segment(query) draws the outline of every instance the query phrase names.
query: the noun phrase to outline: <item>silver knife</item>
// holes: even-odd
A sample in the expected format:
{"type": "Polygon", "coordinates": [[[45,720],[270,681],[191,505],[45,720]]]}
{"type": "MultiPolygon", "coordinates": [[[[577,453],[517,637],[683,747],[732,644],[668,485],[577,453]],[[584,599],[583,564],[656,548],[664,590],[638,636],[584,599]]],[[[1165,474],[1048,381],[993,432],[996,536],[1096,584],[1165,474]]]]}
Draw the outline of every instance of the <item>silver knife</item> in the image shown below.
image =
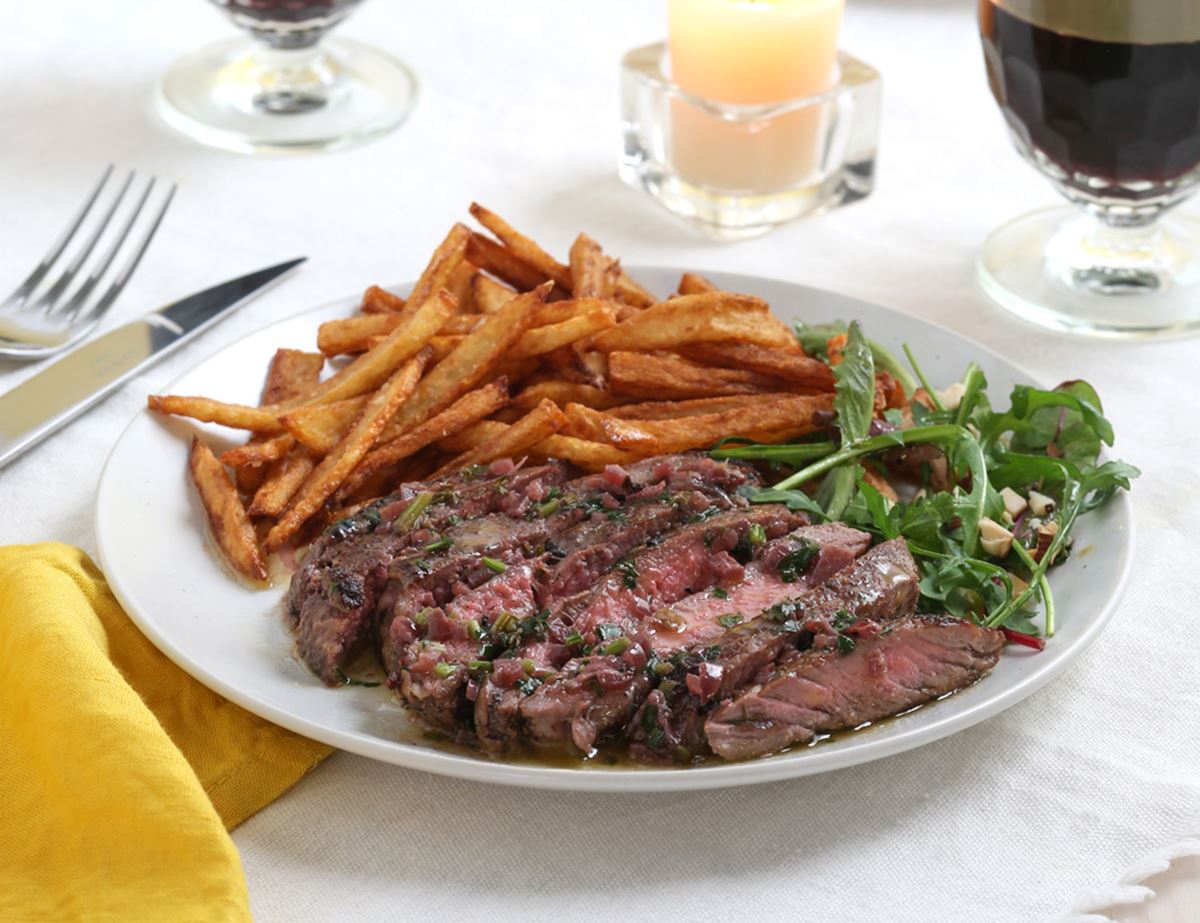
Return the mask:
{"type": "Polygon", "coordinates": [[[219,284],[162,308],[93,339],[0,397],[0,468],[116,390],[131,377],[162,358],[203,331],[231,311],[257,296],[269,285],[305,260],[299,258],[219,284]]]}

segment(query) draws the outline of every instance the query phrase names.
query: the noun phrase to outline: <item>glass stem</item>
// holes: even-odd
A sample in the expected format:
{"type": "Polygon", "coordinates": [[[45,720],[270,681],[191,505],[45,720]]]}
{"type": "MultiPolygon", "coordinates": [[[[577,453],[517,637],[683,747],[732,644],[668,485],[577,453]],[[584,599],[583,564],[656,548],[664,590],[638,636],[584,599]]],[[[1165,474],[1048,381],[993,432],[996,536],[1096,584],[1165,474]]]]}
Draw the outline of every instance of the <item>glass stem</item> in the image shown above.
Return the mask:
{"type": "Polygon", "coordinates": [[[260,45],[254,53],[255,81],[258,87],[253,100],[255,108],[274,114],[292,114],[309,112],[323,107],[328,103],[330,93],[340,75],[336,64],[317,42],[303,47],[287,49],[260,45]]]}

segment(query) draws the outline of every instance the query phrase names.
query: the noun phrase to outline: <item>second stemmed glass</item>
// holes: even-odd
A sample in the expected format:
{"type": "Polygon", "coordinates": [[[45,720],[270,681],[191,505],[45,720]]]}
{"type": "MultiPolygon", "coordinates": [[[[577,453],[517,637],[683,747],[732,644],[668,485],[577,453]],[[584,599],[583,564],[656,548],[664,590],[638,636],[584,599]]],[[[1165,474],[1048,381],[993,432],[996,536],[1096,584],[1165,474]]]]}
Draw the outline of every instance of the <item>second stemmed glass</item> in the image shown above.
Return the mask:
{"type": "Polygon", "coordinates": [[[402,62],[371,46],[346,39],[323,39],[325,33],[347,17],[362,0],[211,0],[255,38],[228,40],[198,49],[173,64],[159,88],[158,107],[168,124],[205,144],[245,152],[288,153],[340,147],[372,138],[396,127],[406,118],[416,100],[417,84],[414,75],[402,62]]]}

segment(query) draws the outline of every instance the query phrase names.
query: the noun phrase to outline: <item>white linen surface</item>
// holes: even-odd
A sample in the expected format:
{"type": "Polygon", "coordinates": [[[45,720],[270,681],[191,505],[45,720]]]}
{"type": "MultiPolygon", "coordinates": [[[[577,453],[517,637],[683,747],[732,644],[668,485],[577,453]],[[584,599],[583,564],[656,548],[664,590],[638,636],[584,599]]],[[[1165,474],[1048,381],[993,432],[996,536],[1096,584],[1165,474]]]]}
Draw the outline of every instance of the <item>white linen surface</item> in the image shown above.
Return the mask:
{"type": "MultiPolygon", "coordinates": [[[[993,308],[974,286],[973,258],[989,229],[1025,210],[1055,202],[1054,192],[1012,150],[985,82],[971,4],[955,0],[850,0],[843,46],[879,67],[886,78],[879,188],[867,202],[736,246],[711,242],[620,184],[615,175],[617,63],[624,50],[663,36],[664,3],[641,2],[367,3],[341,30],[398,53],[419,71],[423,95],[410,123],[380,142],[342,153],[296,158],[250,158],[203,149],[160,125],[150,108],[154,84],[174,57],[234,30],[208,3],[141,0],[7,4],[0,40],[0,242],[0,289],[25,275],[105,162],[137,167],[181,182],[177,203],[107,327],[216,281],[303,253],[312,258],[303,271],[138,380],[0,474],[0,543],[63,539],[93,552],[93,490],[108,450],[149,393],[203,358],[270,321],[372,284],[415,278],[432,247],[473,198],[487,204],[561,254],[581,227],[626,261],[768,274],[876,300],[984,341],[1047,381],[1084,376],[1099,388],[1118,433],[1117,451],[1147,472],[1135,490],[1139,566],[1112,627],[1059,680],[996,719],[915,752],[824,776],[737,790],[658,796],[543,793],[455,781],[340,754],[235,833],[260,919],[587,919],[594,918],[1029,921],[1065,912],[1084,889],[1103,888],[1148,854],[1195,830],[1200,789],[1195,546],[1198,538],[1196,341],[1143,345],[1072,340],[1030,329],[993,308]]],[[[33,369],[0,363],[0,391],[15,385],[33,369]]]]}

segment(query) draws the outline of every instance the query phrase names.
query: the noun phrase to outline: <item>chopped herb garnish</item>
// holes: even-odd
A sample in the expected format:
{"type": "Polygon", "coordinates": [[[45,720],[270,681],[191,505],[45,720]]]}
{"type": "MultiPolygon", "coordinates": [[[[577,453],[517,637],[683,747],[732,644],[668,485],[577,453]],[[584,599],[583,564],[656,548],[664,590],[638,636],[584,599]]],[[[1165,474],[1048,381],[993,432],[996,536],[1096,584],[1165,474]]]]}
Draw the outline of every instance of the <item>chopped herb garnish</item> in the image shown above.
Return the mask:
{"type": "Polygon", "coordinates": [[[585,638],[580,633],[576,631],[567,636],[564,641],[567,646],[574,647],[579,647],[585,645],[585,638]]]}
{"type": "Polygon", "coordinates": [[[760,524],[756,523],[750,526],[747,535],[751,544],[756,546],[764,544],[766,540],[766,533],[764,527],[760,524]]]}
{"type": "Polygon", "coordinates": [[[434,499],[432,492],[423,491],[414,498],[395,520],[392,527],[393,531],[397,533],[409,531],[414,528],[419,518],[434,499]]]}
{"type": "Polygon", "coordinates": [[[675,671],[675,666],[668,661],[659,661],[654,664],[653,669],[654,673],[659,676],[666,676],[675,671]]]}
{"type": "Polygon", "coordinates": [[[627,637],[620,637],[609,642],[603,649],[603,653],[610,655],[619,655],[628,649],[631,643],[627,637]]]}
{"type": "Polygon", "coordinates": [[[712,593],[715,597],[720,599],[725,600],[729,598],[729,592],[718,586],[713,589],[712,593]]]}
{"type": "Polygon", "coordinates": [[[504,573],[508,566],[503,562],[494,558],[485,556],[481,556],[482,563],[495,573],[504,573]]]}
{"type": "Polygon", "coordinates": [[[795,582],[811,566],[819,551],[819,545],[806,539],[801,539],[796,548],[781,559],[777,566],[777,571],[781,580],[787,583],[795,582]]]}
{"type": "Polygon", "coordinates": [[[518,625],[518,620],[516,615],[511,612],[505,611],[500,614],[496,619],[492,627],[493,634],[505,634],[513,631],[518,625]]]}
{"type": "Polygon", "coordinates": [[[647,732],[646,742],[649,747],[656,750],[661,749],[665,743],[666,737],[665,732],[660,728],[656,726],[647,732]]]}
{"type": "Polygon", "coordinates": [[[530,695],[542,684],[542,680],[534,676],[528,676],[516,682],[516,687],[525,695],[530,695]]]}
{"type": "Polygon", "coordinates": [[[435,665],[433,672],[440,678],[446,678],[453,674],[457,669],[457,665],[442,661],[435,665]]]}
{"type": "Polygon", "coordinates": [[[851,636],[844,634],[839,634],[837,640],[837,651],[843,656],[850,654],[855,648],[855,641],[851,636]]]}
{"type": "Polygon", "coordinates": [[[361,516],[374,527],[379,525],[382,521],[382,518],[377,508],[369,507],[361,511],[361,516]]]}
{"type": "Polygon", "coordinates": [[[369,681],[353,678],[348,676],[342,671],[340,667],[335,667],[335,674],[340,684],[346,686],[356,686],[370,688],[381,686],[381,681],[369,681]]]}
{"type": "Polygon", "coordinates": [[[637,587],[639,574],[634,561],[626,559],[619,562],[614,569],[622,575],[624,586],[628,589],[633,589],[637,587]]]}
{"type": "Polygon", "coordinates": [[[725,629],[730,629],[744,621],[744,616],[740,613],[731,613],[719,617],[716,622],[725,629]]]}
{"type": "Polygon", "coordinates": [[[535,509],[538,515],[544,519],[548,517],[558,510],[561,504],[560,499],[552,499],[537,505],[535,509]]]}
{"type": "Polygon", "coordinates": [[[528,658],[521,659],[521,665],[523,672],[527,675],[532,675],[536,669],[536,664],[532,659],[528,658]]]}
{"type": "Polygon", "coordinates": [[[545,552],[553,558],[558,559],[565,558],[567,552],[552,539],[547,539],[543,546],[545,552]]]}
{"type": "Polygon", "coordinates": [[[845,609],[840,609],[833,616],[831,623],[835,630],[839,632],[843,631],[856,621],[856,617],[845,609]]]}
{"type": "Polygon", "coordinates": [[[619,626],[612,624],[605,623],[596,626],[596,633],[598,638],[603,641],[610,640],[620,636],[622,632],[619,626]]]}
{"type": "Polygon", "coordinates": [[[423,550],[427,552],[434,552],[448,549],[453,546],[452,540],[448,537],[443,535],[437,539],[423,546],[423,550]]]}
{"type": "Polygon", "coordinates": [[[476,640],[480,638],[482,634],[482,630],[480,624],[475,620],[471,619],[466,621],[465,624],[469,639],[476,640]]]}
{"type": "Polygon", "coordinates": [[[476,672],[491,672],[493,668],[493,662],[489,660],[478,659],[469,661],[467,665],[469,671],[476,672]]]}
{"type": "Polygon", "coordinates": [[[413,622],[417,625],[423,627],[427,625],[429,615],[433,612],[433,608],[425,608],[417,612],[413,617],[413,622]]]}
{"type": "Polygon", "coordinates": [[[702,660],[710,662],[715,660],[719,655],[721,650],[720,645],[712,645],[700,651],[700,656],[702,660]]]}

